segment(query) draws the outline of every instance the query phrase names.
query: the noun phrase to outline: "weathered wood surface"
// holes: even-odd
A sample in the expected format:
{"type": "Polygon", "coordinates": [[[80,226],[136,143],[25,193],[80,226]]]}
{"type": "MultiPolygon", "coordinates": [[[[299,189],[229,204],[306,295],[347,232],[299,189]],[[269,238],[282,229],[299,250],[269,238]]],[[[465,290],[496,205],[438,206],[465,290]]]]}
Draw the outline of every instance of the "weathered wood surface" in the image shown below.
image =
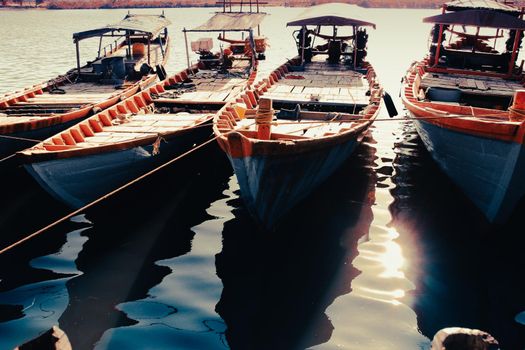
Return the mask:
{"type": "MultiPolygon", "coordinates": [[[[306,138],[318,138],[331,133],[336,134],[352,127],[354,123],[350,121],[334,122],[319,121],[319,122],[309,119],[303,119],[298,121],[288,120],[273,120],[271,128],[272,134],[279,134],[283,136],[279,139],[285,139],[285,135],[300,136],[306,138]]],[[[241,130],[250,131],[256,131],[256,125],[253,119],[243,119],[237,123],[237,127],[241,130]]]]}
{"type": "Polygon", "coordinates": [[[358,72],[351,70],[350,67],[342,64],[330,64],[323,60],[306,64],[304,71],[290,72],[269,89],[265,96],[279,102],[298,103],[316,103],[322,105],[356,105],[365,106],[369,104],[370,96],[367,96],[369,89],[369,84],[364,75],[358,72]]]}
{"type": "Polygon", "coordinates": [[[420,87],[424,89],[431,87],[454,89],[459,89],[468,94],[483,95],[487,96],[491,95],[496,96],[513,96],[515,90],[523,89],[523,85],[517,82],[490,77],[461,75],[453,74],[455,75],[439,73],[425,73],[422,78],[420,87]]]}
{"type": "Polygon", "coordinates": [[[158,136],[168,133],[172,133],[179,130],[192,127],[206,119],[211,114],[207,113],[189,113],[184,112],[173,114],[159,114],[155,113],[130,115],[126,115],[118,125],[118,122],[111,126],[105,126],[102,131],[90,137],[86,137],[84,142],[78,142],[75,147],[94,147],[106,144],[111,144],[121,142],[125,142],[147,137],[158,136]]]}
{"type": "Polygon", "coordinates": [[[205,103],[209,104],[224,103],[235,96],[242,91],[246,84],[247,78],[242,78],[235,75],[216,73],[211,73],[207,71],[203,71],[191,76],[191,86],[182,86],[178,89],[169,90],[165,93],[161,94],[157,102],[170,100],[174,103],[198,104],[205,103]]]}

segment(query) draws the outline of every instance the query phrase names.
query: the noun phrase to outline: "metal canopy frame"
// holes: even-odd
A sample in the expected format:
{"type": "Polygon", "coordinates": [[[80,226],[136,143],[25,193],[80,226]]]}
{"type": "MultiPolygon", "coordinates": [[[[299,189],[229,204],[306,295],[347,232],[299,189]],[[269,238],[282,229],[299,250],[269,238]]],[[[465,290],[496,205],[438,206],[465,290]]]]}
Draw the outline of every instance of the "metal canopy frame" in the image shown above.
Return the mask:
{"type": "MultiPolygon", "coordinates": [[[[352,27],[353,31],[352,37],[354,41],[354,70],[356,66],[357,47],[355,41],[358,28],[365,27],[372,27],[376,30],[376,26],[374,23],[346,16],[338,15],[335,13],[344,13],[356,8],[356,5],[352,5],[340,3],[329,4],[320,5],[314,6],[302,12],[297,19],[287,23],[287,26],[300,26],[305,34],[308,25],[312,25],[316,27],[315,36],[318,36],[321,27],[333,27],[333,38],[337,38],[337,27],[352,27]]],[[[301,65],[304,65],[305,41],[306,35],[303,34],[301,46],[301,65]]]]}
{"type": "Polygon", "coordinates": [[[508,70],[505,77],[511,77],[518,57],[519,45],[521,36],[525,31],[525,20],[523,22],[524,8],[519,9],[519,16],[517,17],[507,11],[493,10],[484,8],[482,9],[463,9],[463,10],[447,12],[447,3],[442,6],[442,14],[424,18],[422,22],[429,23],[434,23],[439,25],[439,30],[437,46],[433,63],[433,67],[437,66],[439,62],[440,51],[443,45],[442,40],[445,25],[461,25],[477,27],[476,36],[479,35],[480,28],[493,28],[497,29],[496,36],[497,39],[500,29],[513,30],[515,31],[512,53],[509,62],[508,70]]]}
{"type": "MultiPolygon", "coordinates": [[[[251,15],[268,15],[265,13],[260,11],[260,5],[268,3],[257,0],[242,0],[236,1],[228,0],[216,1],[216,5],[222,5],[224,11],[220,12],[216,12],[216,14],[213,18],[218,15],[223,14],[244,14],[248,16],[251,15]],[[233,5],[239,5],[239,11],[234,11],[233,5]],[[243,6],[249,6],[249,11],[243,11],[243,6]]],[[[188,41],[187,33],[196,32],[220,32],[224,33],[229,32],[248,32],[250,44],[252,48],[252,57],[251,68],[253,68],[253,61],[256,55],[255,46],[255,41],[253,32],[255,25],[247,28],[237,28],[197,29],[189,29],[183,28],[188,69],[191,69],[188,41]]],[[[256,24],[258,32],[260,36],[260,24],[264,18],[263,16],[256,24]]]]}
{"type": "MultiPolygon", "coordinates": [[[[115,41],[109,44],[111,52],[118,47],[117,40],[125,36],[130,53],[131,51],[131,37],[142,37],[147,39],[147,46],[148,64],[151,63],[150,51],[151,45],[151,41],[160,38],[161,53],[165,58],[165,51],[162,42],[162,33],[166,38],[168,34],[167,27],[171,22],[166,18],[163,11],[161,15],[134,15],[129,12],[123,20],[118,23],[101,28],[79,32],[73,34],[73,39],[76,48],[77,70],[79,76],[81,68],[80,63],[80,51],[79,42],[83,40],[95,37],[100,37],[97,59],[101,57],[102,45],[102,39],[105,37],[117,37],[115,41]],[[156,16],[159,20],[157,26],[148,30],[140,26],[140,21],[135,27],[132,23],[128,24],[124,23],[127,19],[142,18],[152,18],[156,16]],[[115,47],[112,46],[114,42],[115,47]]],[[[105,53],[107,46],[104,46],[105,53]]]]}

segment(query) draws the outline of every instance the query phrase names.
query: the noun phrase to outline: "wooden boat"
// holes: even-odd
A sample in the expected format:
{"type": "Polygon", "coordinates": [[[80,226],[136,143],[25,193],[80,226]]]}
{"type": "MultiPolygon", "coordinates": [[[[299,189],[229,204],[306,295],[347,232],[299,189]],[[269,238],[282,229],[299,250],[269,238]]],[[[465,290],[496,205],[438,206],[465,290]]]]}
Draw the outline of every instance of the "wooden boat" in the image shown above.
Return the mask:
{"type": "Polygon", "coordinates": [[[523,63],[518,67],[516,63],[525,26],[520,9],[504,4],[487,0],[482,2],[472,1],[455,1],[444,5],[443,14],[423,19],[429,23],[434,23],[430,53],[426,58],[412,65],[405,76],[401,99],[415,121],[416,128],[427,149],[441,168],[473,202],[491,222],[504,222],[512,213],[519,200],[525,196],[525,149],[525,118],[523,100],[523,63]]]}
{"type": "Polygon", "coordinates": [[[142,15],[128,15],[118,23],[100,28],[72,34],[77,52],[77,67],[63,75],[46,82],[0,97],[0,156],[5,156],[35,144],[34,140],[41,140],[77,123],[98,111],[106,108],[150,85],[157,79],[153,67],[160,71],[168,58],[169,42],[167,27],[170,23],[164,16],[142,15]],[[97,58],[81,67],[79,50],[81,41],[90,38],[99,38],[99,48],[97,58]],[[115,39],[106,46],[101,47],[107,38],[115,39]]]}
{"type": "MultiPolygon", "coordinates": [[[[245,50],[226,59],[222,55],[211,55],[208,40],[200,39],[191,44],[202,56],[197,63],[143,91],[138,93],[60,133],[18,154],[26,169],[53,196],[73,207],[80,207],[131,181],[209,139],[212,134],[211,121],[215,113],[229,102],[236,99],[245,89],[253,84],[256,74],[257,61],[255,48],[245,50]],[[206,58],[202,59],[205,42],[207,46],[206,58]],[[213,62],[209,61],[209,55],[213,56],[213,62]]],[[[264,16],[257,16],[255,20],[252,13],[235,14],[236,18],[249,22],[247,28],[229,27],[232,23],[228,13],[218,13],[197,31],[206,27],[208,31],[252,31],[251,25],[257,25],[264,16]]]]}
{"type": "Polygon", "coordinates": [[[371,65],[365,61],[367,35],[364,27],[375,24],[342,15],[353,13],[355,6],[339,4],[314,6],[288,25],[302,27],[297,33],[298,56],[286,62],[271,73],[268,78],[256,83],[253,91],[246,91],[247,100],[257,100],[257,107],[252,103],[235,103],[221,110],[214,118],[214,132],[222,148],[230,160],[238,181],[245,205],[252,215],[264,228],[271,229],[291,208],[331,175],[352,153],[362,139],[379,112],[382,90],[371,65]],[[337,35],[337,29],[344,26],[353,28],[353,35],[342,37],[337,35]],[[311,45],[310,34],[322,39],[328,37],[326,44],[315,46],[311,45]],[[331,35],[322,35],[321,30],[327,26],[334,29],[331,35]],[[306,26],[314,26],[316,30],[310,31],[306,26]]]}

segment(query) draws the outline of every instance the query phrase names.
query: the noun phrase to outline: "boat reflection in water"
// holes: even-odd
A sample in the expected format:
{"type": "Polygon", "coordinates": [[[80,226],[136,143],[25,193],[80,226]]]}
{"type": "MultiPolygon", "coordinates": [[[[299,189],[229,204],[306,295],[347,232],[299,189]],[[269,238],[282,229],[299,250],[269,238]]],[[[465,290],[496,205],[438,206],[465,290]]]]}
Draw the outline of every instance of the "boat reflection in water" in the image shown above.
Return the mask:
{"type": "MultiPolygon", "coordinates": [[[[204,209],[220,196],[226,179],[231,175],[226,161],[220,157],[219,148],[215,146],[207,152],[199,152],[164,171],[155,175],[88,212],[87,217],[95,224],[80,234],[76,231],[68,234],[68,242],[61,248],[67,255],[60,264],[60,253],[47,257],[37,259],[32,266],[53,270],[43,277],[49,279],[41,283],[22,287],[29,290],[26,294],[36,297],[34,312],[26,310],[18,313],[18,320],[0,324],[0,329],[7,329],[12,322],[16,322],[17,328],[25,331],[25,337],[16,338],[19,345],[56,324],[66,332],[74,349],[91,349],[95,346],[111,348],[122,343],[122,339],[112,333],[114,328],[135,325],[142,319],[120,304],[145,298],[152,293],[150,289],[159,284],[173,270],[158,260],[169,259],[186,254],[192,249],[192,240],[195,233],[189,228],[210,218],[204,209]],[[57,286],[52,290],[38,291],[39,284],[57,286]],[[35,316],[49,319],[36,323],[35,316]],[[68,276],[58,275],[67,269],[68,276]],[[46,312],[34,313],[43,307],[46,312]],[[198,188],[199,195],[194,195],[198,188]]],[[[141,314],[153,313],[162,315],[178,312],[171,305],[178,304],[172,300],[164,303],[157,299],[157,303],[140,303],[141,314]]],[[[125,339],[122,348],[136,348],[146,327],[139,328],[125,339]]],[[[1,302],[26,305],[4,294],[1,302]]],[[[165,339],[159,338],[152,342],[158,348],[170,343],[165,339]]],[[[20,264],[24,270],[42,279],[41,270],[31,271],[20,264]]],[[[5,343],[6,339],[0,339],[0,347],[11,348],[17,344],[5,343]]],[[[177,292],[170,288],[169,293],[171,298],[178,298],[177,292]]],[[[20,299],[25,295],[15,291],[9,293],[20,299]]],[[[199,263],[194,262],[188,266],[198,270],[199,263]]],[[[8,282],[12,282],[13,278],[8,275],[8,282]]],[[[211,309],[217,300],[218,296],[213,301],[211,309]]],[[[210,265],[214,274],[213,261],[210,265]]]]}
{"type": "Polygon", "coordinates": [[[497,227],[489,225],[476,208],[435,164],[417,136],[414,126],[407,126],[404,132],[404,141],[397,146],[398,154],[394,162],[396,173],[394,180],[396,187],[393,193],[395,200],[391,207],[394,218],[393,225],[400,233],[403,240],[417,241],[421,250],[418,254],[423,259],[418,262],[420,278],[408,277],[413,281],[417,281],[416,291],[408,296],[412,299],[412,307],[418,315],[418,326],[424,335],[431,337],[441,328],[455,326],[483,329],[499,340],[502,349],[521,349],[525,344],[525,327],[515,321],[515,317],[525,310],[525,283],[521,272],[525,267],[523,248],[525,241],[521,217],[525,211],[523,207],[518,209],[507,225],[497,227]]]}
{"type": "Polygon", "coordinates": [[[371,206],[374,200],[375,173],[373,167],[375,149],[366,143],[359,147],[354,158],[347,163],[305,201],[293,210],[278,229],[270,235],[253,232],[253,222],[239,198],[230,204],[237,207],[234,211],[235,219],[226,223],[223,232],[223,250],[216,258],[217,275],[221,278],[224,288],[216,310],[227,324],[226,337],[232,349],[301,349],[328,342],[335,327],[324,312],[336,297],[351,292],[351,282],[360,272],[351,264],[357,253],[357,244],[360,237],[368,231],[372,217],[371,206]]]}

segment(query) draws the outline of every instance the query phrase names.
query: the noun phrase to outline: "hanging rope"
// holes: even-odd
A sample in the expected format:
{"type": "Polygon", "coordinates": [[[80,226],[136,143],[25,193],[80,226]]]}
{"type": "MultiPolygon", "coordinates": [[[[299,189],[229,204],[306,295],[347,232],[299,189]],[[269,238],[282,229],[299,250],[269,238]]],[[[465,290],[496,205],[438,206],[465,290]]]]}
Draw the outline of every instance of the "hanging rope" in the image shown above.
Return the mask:
{"type": "Polygon", "coordinates": [[[237,131],[237,128],[226,133],[214,137],[189,150],[173,159],[161,165],[154,169],[131,181],[122,186],[99,198],[74,211],[39,230],[23,238],[0,250],[0,255],[1,255],[12,249],[33,238],[38,236],[57,225],[73,217],[114,195],[153,174],[168,166],[211,143],[217,140],[218,138],[237,131]]]}

